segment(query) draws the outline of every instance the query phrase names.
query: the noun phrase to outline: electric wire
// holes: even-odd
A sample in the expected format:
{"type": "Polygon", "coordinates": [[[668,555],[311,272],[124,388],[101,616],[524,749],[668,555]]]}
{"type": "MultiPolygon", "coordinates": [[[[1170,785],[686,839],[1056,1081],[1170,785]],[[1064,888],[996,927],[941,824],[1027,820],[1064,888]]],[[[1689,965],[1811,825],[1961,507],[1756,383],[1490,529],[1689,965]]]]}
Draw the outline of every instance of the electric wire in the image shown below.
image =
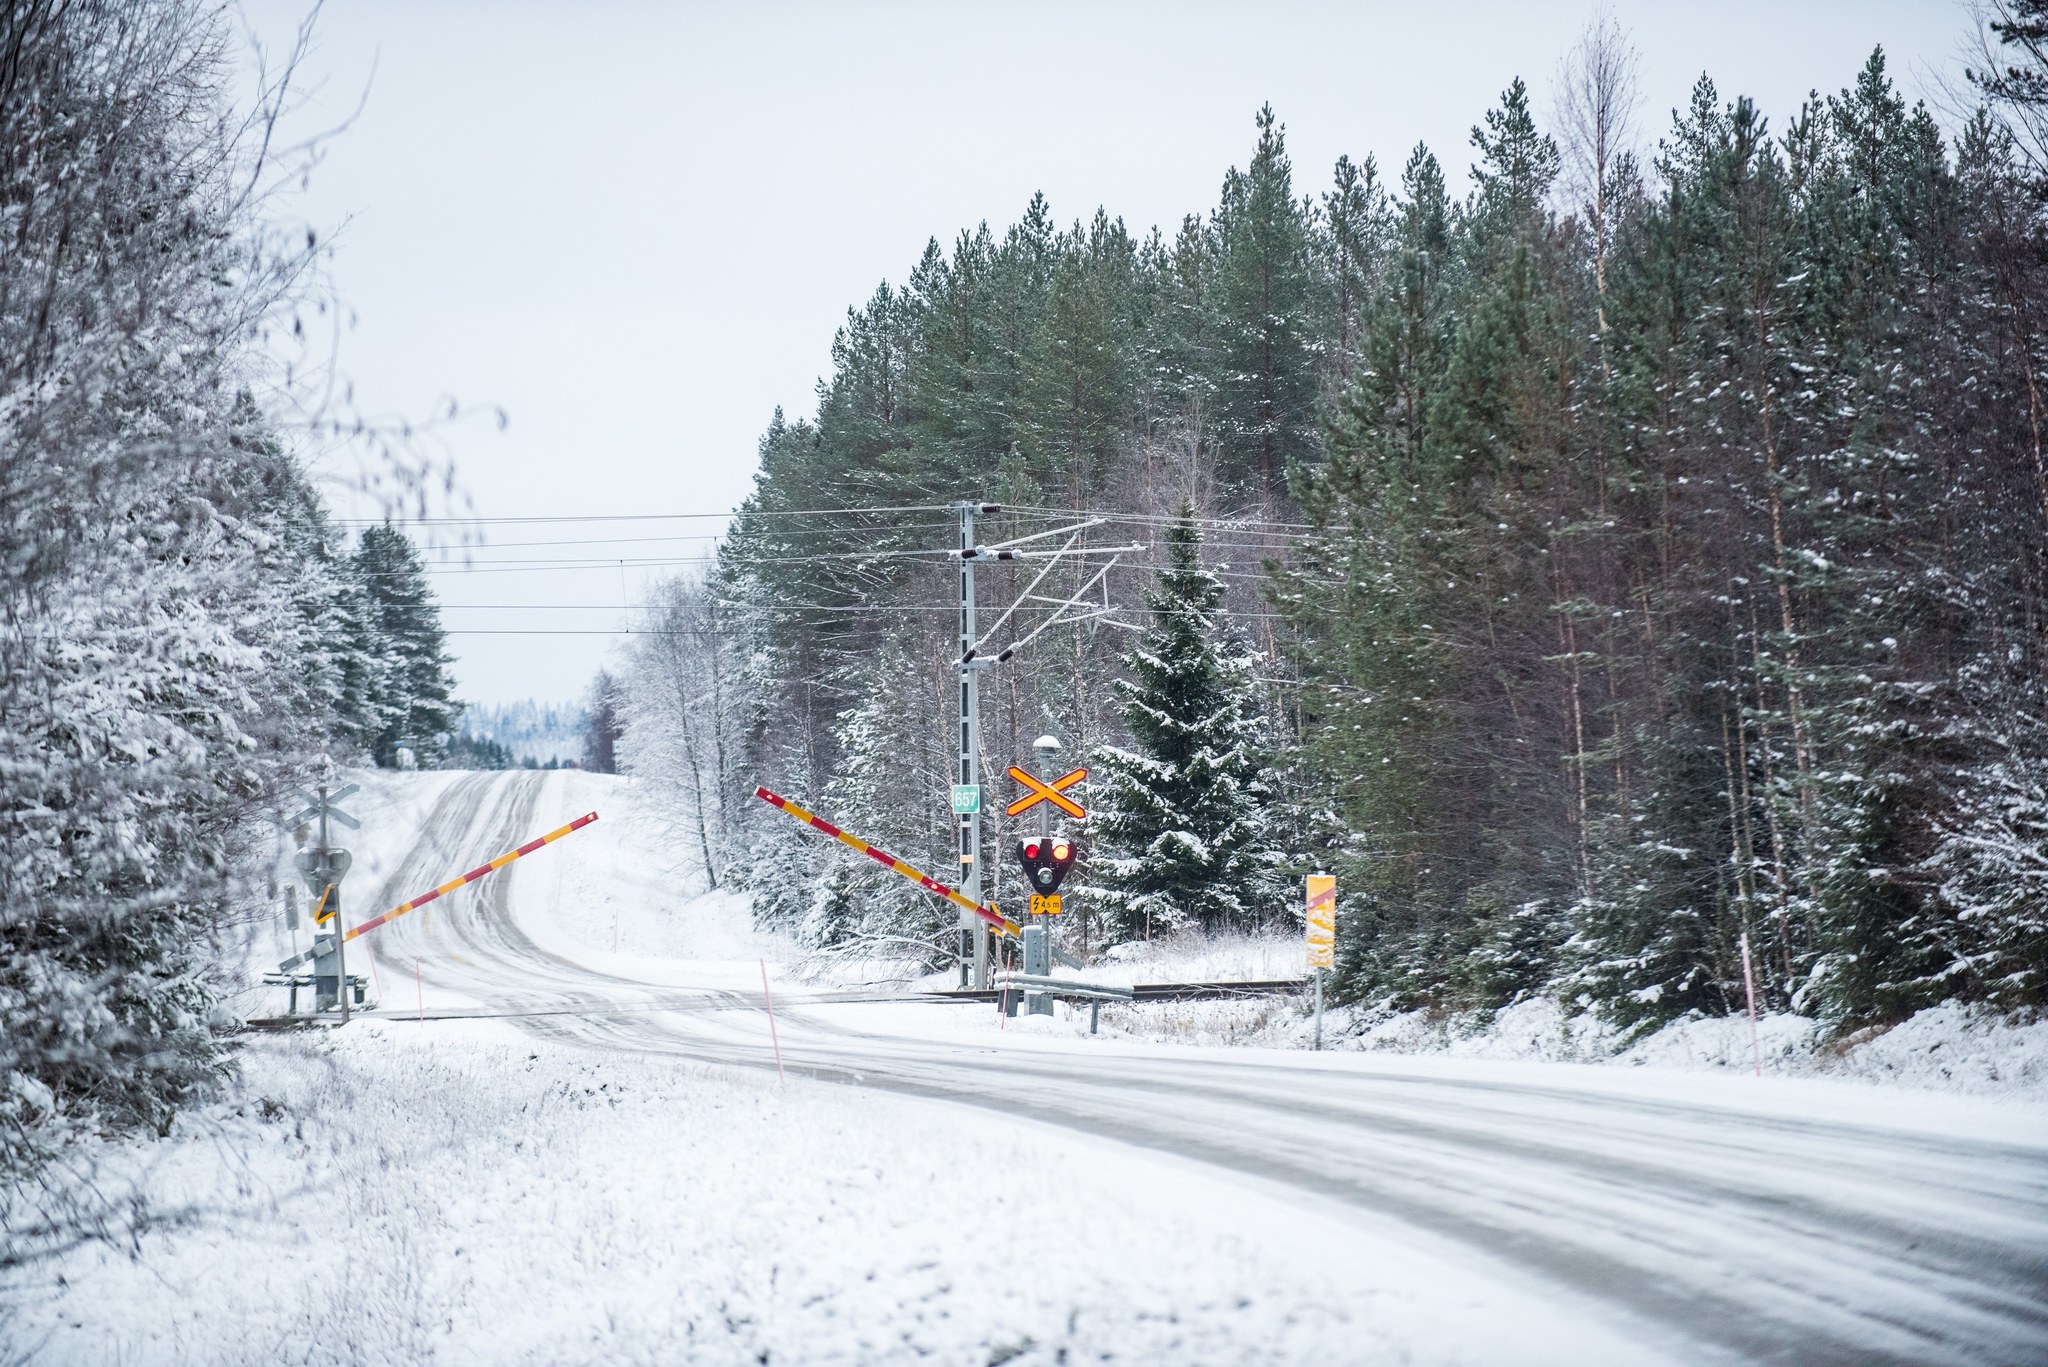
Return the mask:
{"type": "Polygon", "coordinates": [[[861,506],[814,509],[731,509],[719,511],[615,514],[572,514],[497,516],[445,516],[385,518],[332,518],[335,525],[356,526],[428,526],[507,525],[540,523],[728,519],[740,516],[759,517],[812,517],[887,514],[910,512],[951,512],[953,507],[947,504],[919,505],[861,506]]]}

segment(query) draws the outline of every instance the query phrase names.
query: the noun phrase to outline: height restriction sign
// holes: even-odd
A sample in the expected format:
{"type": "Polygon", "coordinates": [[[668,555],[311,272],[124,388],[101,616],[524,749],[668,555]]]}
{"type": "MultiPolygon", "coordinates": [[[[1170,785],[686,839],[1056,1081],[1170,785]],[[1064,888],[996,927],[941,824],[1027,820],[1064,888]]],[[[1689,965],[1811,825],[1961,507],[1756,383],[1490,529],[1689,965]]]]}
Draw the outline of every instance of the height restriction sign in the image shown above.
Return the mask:
{"type": "Polygon", "coordinates": [[[1326,969],[1334,966],[1334,944],[1336,920],[1336,881],[1333,875],[1313,874],[1306,878],[1306,922],[1305,937],[1308,965],[1311,969],[1326,969]]]}

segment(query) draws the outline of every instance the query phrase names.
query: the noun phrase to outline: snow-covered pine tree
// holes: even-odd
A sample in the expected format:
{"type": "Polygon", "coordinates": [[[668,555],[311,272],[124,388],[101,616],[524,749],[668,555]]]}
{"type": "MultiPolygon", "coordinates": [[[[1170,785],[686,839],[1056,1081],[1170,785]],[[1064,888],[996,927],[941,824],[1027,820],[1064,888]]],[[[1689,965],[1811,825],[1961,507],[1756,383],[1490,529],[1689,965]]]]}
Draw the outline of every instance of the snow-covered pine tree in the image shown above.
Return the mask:
{"type": "Polygon", "coordinates": [[[1095,750],[1097,802],[1087,827],[1098,848],[1088,852],[1083,897],[1101,910],[1111,940],[1129,940],[1193,926],[1207,931],[1251,927],[1279,913],[1287,902],[1270,833],[1265,758],[1268,737],[1255,691],[1254,656],[1223,619],[1224,585],[1202,565],[1200,531],[1191,505],[1185,503],[1165,536],[1168,558],[1146,600],[1154,622],[1124,660],[1127,676],[1116,683],[1120,711],[1132,737],[1132,749],[1106,745],[1095,750]]]}
{"type": "Polygon", "coordinates": [[[409,750],[420,768],[435,767],[460,717],[438,607],[426,579],[424,563],[409,538],[389,525],[365,530],[351,566],[369,607],[369,633],[379,670],[372,692],[377,729],[370,748],[378,764],[389,767],[398,763],[398,750],[409,750]]]}
{"type": "Polygon", "coordinates": [[[256,815],[285,783],[301,778],[322,728],[318,690],[305,682],[306,599],[320,596],[296,557],[310,490],[240,396],[261,322],[291,296],[305,259],[297,245],[277,247],[254,218],[253,163],[233,132],[267,127],[228,110],[225,15],[198,3],[114,3],[0,6],[0,198],[9,219],[0,262],[0,858],[0,1231],[0,1239],[52,1228],[52,1211],[23,1212],[13,1201],[38,1199],[35,1183],[10,1183],[83,1128],[170,1125],[178,1107],[226,1067],[220,947],[239,908],[256,815]]]}

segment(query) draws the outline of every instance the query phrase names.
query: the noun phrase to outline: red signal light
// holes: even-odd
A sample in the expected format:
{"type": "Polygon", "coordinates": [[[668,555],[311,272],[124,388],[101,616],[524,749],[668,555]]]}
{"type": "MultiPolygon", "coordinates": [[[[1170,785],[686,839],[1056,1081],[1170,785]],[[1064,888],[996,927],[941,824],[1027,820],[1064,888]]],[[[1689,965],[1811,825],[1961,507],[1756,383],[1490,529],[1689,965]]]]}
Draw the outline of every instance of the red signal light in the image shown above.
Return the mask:
{"type": "MultiPolygon", "coordinates": [[[[1076,843],[1069,837],[1055,837],[1048,834],[1017,840],[1013,848],[1021,863],[1026,886],[1032,889],[1035,901],[1041,896],[1056,892],[1064,878],[1072,870],[1078,851],[1076,843]]],[[[1050,914],[1035,910],[1032,914],[1050,914]]]]}

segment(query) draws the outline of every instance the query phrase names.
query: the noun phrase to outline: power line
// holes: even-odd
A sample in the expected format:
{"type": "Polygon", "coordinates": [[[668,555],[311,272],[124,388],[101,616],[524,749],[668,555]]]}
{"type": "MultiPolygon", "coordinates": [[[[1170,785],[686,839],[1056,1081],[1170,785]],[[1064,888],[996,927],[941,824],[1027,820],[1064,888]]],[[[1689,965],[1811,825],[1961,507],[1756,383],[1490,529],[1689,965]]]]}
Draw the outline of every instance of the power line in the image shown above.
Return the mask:
{"type": "Polygon", "coordinates": [[[661,513],[438,517],[360,518],[332,518],[335,525],[352,527],[502,525],[671,520],[727,519],[739,517],[814,517],[951,511],[950,504],[921,505],[862,506],[818,509],[731,509],[723,511],[661,513]]]}
{"type": "MultiPolygon", "coordinates": [[[[629,566],[654,566],[684,564],[725,564],[758,566],[847,561],[920,560],[940,565],[958,562],[958,551],[917,548],[913,549],[879,549],[838,552],[808,552],[768,556],[727,556],[714,553],[665,556],[602,556],[597,554],[552,556],[492,557],[471,559],[461,562],[439,561],[423,566],[429,572],[456,573],[495,568],[615,568],[622,563],[629,566]]],[[[1206,549],[1228,552],[1268,552],[1279,548],[1263,543],[1204,543],[1206,549]]],[[[1083,547],[1077,555],[1110,554],[1109,549],[1083,547]]],[[[400,575],[406,571],[372,571],[375,576],[400,575]]],[[[1220,561],[1214,568],[1228,569],[1228,561],[1220,561]]],[[[485,545],[478,550],[511,548],[485,545]]],[[[991,558],[986,562],[991,565],[999,563],[991,558]]]]}
{"type": "MultiPolygon", "coordinates": [[[[885,604],[749,603],[718,599],[717,607],[738,612],[814,613],[826,616],[948,614],[958,611],[953,605],[885,604]]],[[[602,611],[642,616],[659,615],[664,608],[630,605],[585,603],[581,604],[440,604],[442,611],[602,611]]],[[[469,628],[442,628],[443,634],[510,633],[532,632],[540,634],[574,633],[584,628],[469,628]]],[[[1142,605],[1113,605],[1110,611],[1150,618],[1166,615],[1206,615],[1195,609],[1160,609],[1142,605]]],[[[1294,614],[1266,611],[1242,611],[1220,606],[1213,610],[1216,617],[1240,620],[1291,620],[1294,614]]],[[[437,628],[424,626],[413,628],[383,628],[387,634],[430,634],[437,628]]],[[[660,633],[664,628],[621,628],[617,629],[660,633]]],[[[1050,611],[1050,605],[1032,607],[1031,611],[1050,611]]]]}
{"type": "Polygon", "coordinates": [[[1242,529],[1315,530],[1315,524],[1301,523],[1225,515],[1212,517],[1199,515],[1186,519],[1170,514],[1150,514],[1102,509],[1063,509],[1032,507],[1012,507],[1005,505],[1004,513],[1019,512],[1048,516],[1096,518],[1139,525],[1170,526],[1189,520],[1197,526],[1242,529]]]}
{"type": "MultiPolygon", "coordinates": [[[[439,633],[445,636],[470,635],[635,635],[658,636],[683,635],[737,635],[742,631],[740,627],[711,629],[643,627],[622,626],[615,628],[556,628],[534,627],[499,628],[441,628],[439,633]]],[[[1260,612],[1246,613],[1219,611],[1217,616],[1240,620],[1289,620],[1285,614],[1260,612]]],[[[432,629],[401,630],[390,633],[396,635],[426,634],[432,629]]],[[[1152,616],[1150,610],[1116,609],[1114,611],[1131,611],[1133,615],[1152,616]]],[[[802,608],[797,611],[821,611],[830,614],[848,610],[802,608]]],[[[905,609],[901,611],[924,611],[924,609],[905,609]]],[[[892,611],[888,609],[872,609],[868,611],[892,611]]]]}
{"type": "MultiPolygon", "coordinates": [[[[953,510],[950,504],[849,506],[833,508],[787,509],[738,508],[721,511],[656,513],[364,518],[332,518],[332,524],[341,527],[441,527],[538,525],[755,518],[838,518],[909,513],[944,513],[953,510]]],[[[1296,531],[1315,530],[1315,524],[1231,515],[1197,515],[1187,520],[1173,514],[1152,514],[1106,509],[1079,509],[1005,504],[994,517],[1097,518],[1136,525],[1169,526],[1188,520],[1198,526],[1225,529],[1296,531]]],[[[843,528],[819,529],[840,532],[843,528]]]]}

